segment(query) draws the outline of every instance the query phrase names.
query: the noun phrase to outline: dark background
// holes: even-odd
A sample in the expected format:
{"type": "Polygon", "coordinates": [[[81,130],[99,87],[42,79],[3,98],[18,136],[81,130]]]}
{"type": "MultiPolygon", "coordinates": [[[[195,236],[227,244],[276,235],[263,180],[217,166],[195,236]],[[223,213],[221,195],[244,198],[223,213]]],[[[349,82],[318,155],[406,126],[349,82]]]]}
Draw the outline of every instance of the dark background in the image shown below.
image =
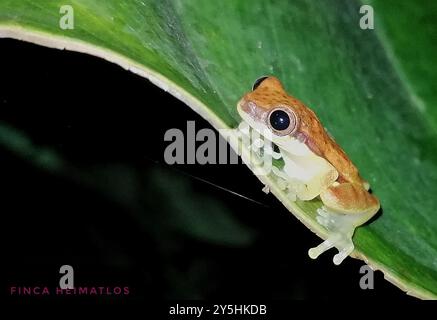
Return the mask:
{"type": "Polygon", "coordinates": [[[100,59],[81,54],[49,49],[13,40],[0,40],[0,66],[2,82],[0,89],[0,200],[3,274],[2,293],[9,301],[81,301],[89,303],[123,302],[142,303],[151,299],[217,299],[235,303],[240,301],[263,302],[273,299],[320,299],[337,301],[347,299],[413,299],[383,279],[383,274],[375,272],[375,290],[361,290],[359,285],[361,261],[348,258],[339,267],[332,264],[333,250],[314,261],[307,256],[307,250],[321,241],[296,219],[271,195],[264,195],[262,185],[244,165],[202,165],[169,166],[164,163],[164,150],[168,143],[163,141],[165,130],[179,127],[184,133],[187,120],[195,120],[197,129],[211,127],[188,107],[144,79],[100,59]],[[75,286],[130,286],[129,296],[69,297],[47,297],[9,296],[9,286],[57,286],[59,279],[59,267],[68,263],[75,268],[75,286]],[[256,203],[222,189],[231,190],[260,202],[256,203]]]}

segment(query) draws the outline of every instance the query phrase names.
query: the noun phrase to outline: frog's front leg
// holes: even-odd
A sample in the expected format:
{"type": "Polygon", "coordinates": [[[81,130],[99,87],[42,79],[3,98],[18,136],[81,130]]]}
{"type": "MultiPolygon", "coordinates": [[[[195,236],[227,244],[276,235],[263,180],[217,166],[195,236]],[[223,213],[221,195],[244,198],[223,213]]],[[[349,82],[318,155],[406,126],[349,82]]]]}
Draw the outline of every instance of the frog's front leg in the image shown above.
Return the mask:
{"type": "Polygon", "coordinates": [[[333,260],[336,265],[340,264],[354,249],[352,238],[355,228],[361,225],[370,219],[380,209],[379,201],[362,186],[350,183],[341,183],[335,182],[333,185],[320,193],[320,197],[324,205],[318,212],[317,221],[329,231],[328,239],[318,246],[309,250],[309,256],[314,259],[327,250],[333,247],[337,248],[339,253],[335,255],[333,260]]]}

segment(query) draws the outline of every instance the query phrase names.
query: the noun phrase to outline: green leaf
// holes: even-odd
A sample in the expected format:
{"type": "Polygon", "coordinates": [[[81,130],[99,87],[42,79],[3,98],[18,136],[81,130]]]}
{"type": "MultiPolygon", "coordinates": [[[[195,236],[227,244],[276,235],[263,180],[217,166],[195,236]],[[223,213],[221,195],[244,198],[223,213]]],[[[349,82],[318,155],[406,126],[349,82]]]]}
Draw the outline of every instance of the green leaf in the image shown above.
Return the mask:
{"type": "MultiPolygon", "coordinates": [[[[234,128],[240,121],[235,108],[236,103],[259,75],[273,74],[281,79],[288,90],[314,109],[324,124],[348,153],[382,202],[383,214],[373,222],[357,230],[354,240],[356,247],[354,254],[385,273],[386,278],[414,296],[428,298],[437,298],[437,225],[434,196],[437,192],[437,108],[437,98],[434,88],[436,81],[436,66],[432,62],[437,53],[436,43],[432,39],[436,31],[437,3],[430,1],[370,1],[375,10],[375,30],[363,30],[359,28],[361,2],[349,0],[323,1],[228,0],[224,1],[194,0],[164,0],[122,1],[72,0],[68,2],[74,9],[74,30],[63,30],[59,27],[60,9],[65,1],[0,0],[0,36],[21,39],[49,46],[89,53],[114,62],[149,79],[186,103],[218,128],[234,128]]],[[[308,227],[323,238],[327,233],[314,219],[319,202],[291,202],[268,178],[263,178],[280,201],[308,227]]]]}

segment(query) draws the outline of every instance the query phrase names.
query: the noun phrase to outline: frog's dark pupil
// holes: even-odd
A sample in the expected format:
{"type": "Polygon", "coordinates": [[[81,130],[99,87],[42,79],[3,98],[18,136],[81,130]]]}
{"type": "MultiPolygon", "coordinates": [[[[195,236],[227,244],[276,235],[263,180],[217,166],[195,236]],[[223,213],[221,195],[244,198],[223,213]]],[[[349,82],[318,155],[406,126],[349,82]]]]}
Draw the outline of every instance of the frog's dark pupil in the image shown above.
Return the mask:
{"type": "Polygon", "coordinates": [[[286,111],[281,110],[277,110],[272,112],[269,119],[271,127],[279,132],[288,128],[290,124],[290,120],[289,116],[286,111]]]}
{"type": "Polygon", "coordinates": [[[264,80],[268,78],[267,76],[263,76],[265,77],[258,78],[254,83],[252,87],[252,90],[255,90],[264,80]]]}

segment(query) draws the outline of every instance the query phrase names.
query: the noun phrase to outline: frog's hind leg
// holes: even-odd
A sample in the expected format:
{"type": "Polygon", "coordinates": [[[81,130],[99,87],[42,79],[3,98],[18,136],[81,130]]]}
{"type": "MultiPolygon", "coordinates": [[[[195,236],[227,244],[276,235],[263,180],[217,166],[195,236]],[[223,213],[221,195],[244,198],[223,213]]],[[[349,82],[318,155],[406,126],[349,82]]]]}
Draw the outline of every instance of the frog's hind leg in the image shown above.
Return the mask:
{"type": "Polygon", "coordinates": [[[340,264],[354,249],[352,238],[355,228],[369,220],[379,209],[379,201],[361,186],[349,183],[335,183],[320,194],[320,198],[322,199],[324,206],[316,211],[318,214],[316,218],[319,224],[325,227],[328,232],[328,238],[323,243],[316,247],[309,250],[308,254],[313,259],[317,258],[320,254],[333,247],[337,248],[339,253],[335,255],[333,260],[336,265],[340,264]]]}
{"type": "Polygon", "coordinates": [[[320,197],[325,207],[332,211],[343,214],[361,214],[366,220],[370,219],[380,208],[380,204],[378,199],[367,191],[363,186],[352,183],[335,183],[324,191],[320,193],[320,197]]]}

